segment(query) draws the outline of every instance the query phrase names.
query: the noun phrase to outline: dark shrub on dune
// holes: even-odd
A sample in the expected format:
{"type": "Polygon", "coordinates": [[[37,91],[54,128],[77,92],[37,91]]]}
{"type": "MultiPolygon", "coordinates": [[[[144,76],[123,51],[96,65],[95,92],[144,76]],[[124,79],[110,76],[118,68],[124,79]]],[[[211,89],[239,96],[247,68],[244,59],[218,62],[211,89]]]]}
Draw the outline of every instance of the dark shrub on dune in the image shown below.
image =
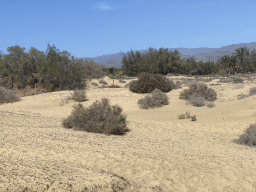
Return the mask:
{"type": "Polygon", "coordinates": [[[19,98],[21,97],[19,97],[14,93],[16,92],[12,90],[8,90],[3,87],[0,86],[0,104],[6,103],[10,103],[22,100],[19,98]]]}
{"type": "Polygon", "coordinates": [[[82,104],[77,104],[79,105],[75,106],[70,116],[63,120],[62,125],[66,128],[71,128],[83,131],[91,132],[96,133],[103,133],[108,135],[111,134],[122,135],[127,130],[126,127],[126,116],[122,114],[122,108],[117,105],[111,106],[110,107],[109,101],[110,100],[106,98],[102,98],[101,102],[99,101],[94,102],[93,104],[86,109],[84,108],[82,104]]]}
{"type": "Polygon", "coordinates": [[[138,93],[151,93],[154,89],[158,89],[162,91],[163,92],[168,92],[175,88],[176,88],[176,84],[171,80],[167,79],[166,77],[161,75],[156,75],[147,73],[144,73],[140,74],[137,81],[134,81],[130,82],[130,86],[129,87],[130,91],[138,93]]]}
{"type": "Polygon", "coordinates": [[[238,138],[238,142],[241,144],[244,144],[254,146],[256,145],[256,124],[251,124],[248,129],[247,129],[243,135],[241,135],[239,139],[238,138]]]}
{"type": "Polygon", "coordinates": [[[166,94],[157,89],[155,89],[151,94],[151,96],[148,95],[144,98],[139,100],[138,102],[139,106],[143,109],[154,108],[160,107],[164,105],[168,105],[169,98],[168,97],[166,94]]]}

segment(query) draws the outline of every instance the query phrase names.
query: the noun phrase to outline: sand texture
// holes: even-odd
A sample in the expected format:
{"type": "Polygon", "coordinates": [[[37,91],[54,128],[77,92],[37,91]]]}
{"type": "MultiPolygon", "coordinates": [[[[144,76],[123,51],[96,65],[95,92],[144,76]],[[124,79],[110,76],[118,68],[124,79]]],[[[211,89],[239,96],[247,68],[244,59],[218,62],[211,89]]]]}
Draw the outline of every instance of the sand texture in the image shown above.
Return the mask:
{"type": "MultiPolygon", "coordinates": [[[[184,100],[179,99],[180,92],[188,86],[173,90],[167,93],[170,103],[160,108],[146,110],[140,109],[137,103],[139,99],[144,98],[146,94],[138,94],[130,92],[128,88],[98,88],[92,85],[87,88],[86,96],[88,100],[81,103],[86,107],[104,97],[109,98],[111,105],[118,104],[123,108],[123,113],[127,115],[128,127],[130,131],[121,136],[90,133],[62,128],[62,119],[70,115],[73,107],[77,102],[73,101],[59,105],[63,100],[71,95],[72,91],[61,91],[24,97],[18,102],[0,105],[0,191],[109,191],[172,192],[210,192],[249,192],[256,191],[256,148],[236,143],[236,139],[253,123],[256,123],[256,95],[238,100],[237,95],[248,94],[250,88],[255,87],[256,83],[247,82],[243,84],[222,83],[216,86],[208,86],[217,92],[217,99],[213,108],[204,107],[197,107],[190,105],[184,100]],[[193,122],[189,119],[178,119],[178,115],[185,113],[187,110],[192,115],[196,115],[197,120],[193,122]]],[[[104,77],[110,85],[113,80],[104,77]]],[[[205,84],[217,83],[217,79],[205,84]]],[[[176,76],[172,79],[183,78],[180,76],[176,76]]],[[[119,84],[116,79],[114,84],[119,84]]]]}

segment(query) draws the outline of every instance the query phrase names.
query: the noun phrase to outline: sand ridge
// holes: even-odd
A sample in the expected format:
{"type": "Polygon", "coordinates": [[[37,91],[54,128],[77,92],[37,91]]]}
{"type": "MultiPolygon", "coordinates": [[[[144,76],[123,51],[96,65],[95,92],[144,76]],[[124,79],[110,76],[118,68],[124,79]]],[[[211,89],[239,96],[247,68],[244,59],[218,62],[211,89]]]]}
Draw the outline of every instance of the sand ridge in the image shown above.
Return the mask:
{"type": "MultiPolygon", "coordinates": [[[[61,101],[71,95],[71,91],[61,91],[30,96],[22,97],[22,101],[14,103],[0,105],[0,128],[1,132],[0,149],[0,191],[13,191],[17,190],[38,191],[249,191],[256,191],[256,148],[237,144],[235,140],[246,130],[251,123],[255,123],[256,109],[256,95],[238,100],[237,95],[242,94],[248,94],[249,89],[256,85],[252,83],[246,83],[238,85],[229,83],[221,83],[217,86],[209,86],[218,93],[214,108],[188,106],[185,101],[178,98],[179,94],[185,87],[167,93],[170,101],[169,105],[157,109],[141,110],[137,104],[138,99],[145,97],[145,94],[132,93],[115,79],[115,84],[120,84],[122,88],[100,88],[89,86],[86,94],[89,101],[81,102],[85,107],[104,97],[109,98],[112,105],[117,104],[123,108],[123,112],[127,117],[129,132],[122,136],[111,135],[109,136],[66,129],[61,126],[61,121],[71,113],[72,107],[77,102],[71,101],[60,106],[61,101]],[[197,117],[197,121],[193,122],[189,119],[179,120],[177,116],[188,111],[197,117]]],[[[111,84],[112,80],[106,77],[106,81],[111,84]]],[[[206,84],[217,83],[217,79],[206,84]]],[[[183,77],[169,77],[175,80],[183,77]]]]}

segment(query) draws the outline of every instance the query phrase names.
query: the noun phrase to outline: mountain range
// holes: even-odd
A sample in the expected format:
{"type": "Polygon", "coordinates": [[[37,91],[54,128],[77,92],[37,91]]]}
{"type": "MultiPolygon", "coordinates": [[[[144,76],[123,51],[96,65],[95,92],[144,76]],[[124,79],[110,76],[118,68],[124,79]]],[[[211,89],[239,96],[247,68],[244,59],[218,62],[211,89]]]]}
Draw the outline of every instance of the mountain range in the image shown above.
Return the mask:
{"type": "MultiPolygon", "coordinates": [[[[230,55],[235,52],[236,49],[245,46],[251,51],[256,48],[256,42],[252,42],[250,43],[246,43],[234,44],[226,46],[224,46],[220,48],[210,48],[204,47],[196,48],[168,48],[169,51],[173,51],[176,49],[181,53],[181,58],[187,58],[193,56],[196,60],[197,61],[206,61],[210,60],[212,61],[216,61],[221,57],[224,55],[230,55]]],[[[105,65],[107,67],[113,67],[120,68],[122,65],[122,58],[124,54],[127,55],[128,51],[127,53],[123,52],[113,54],[105,55],[91,58],[85,57],[80,59],[91,59],[96,63],[105,65]]],[[[147,51],[147,50],[137,50],[142,53],[148,52],[147,51]]],[[[136,49],[132,51],[136,52],[136,49]]]]}

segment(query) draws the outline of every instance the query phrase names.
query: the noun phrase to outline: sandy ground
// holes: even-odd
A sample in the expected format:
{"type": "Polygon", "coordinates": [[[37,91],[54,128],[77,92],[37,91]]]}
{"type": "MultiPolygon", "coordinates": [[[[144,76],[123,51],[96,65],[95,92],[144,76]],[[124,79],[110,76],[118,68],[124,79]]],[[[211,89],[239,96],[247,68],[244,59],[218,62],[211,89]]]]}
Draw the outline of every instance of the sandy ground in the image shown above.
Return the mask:
{"type": "MultiPolygon", "coordinates": [[[[243,85],[239,84],[223,83],[217,86],[210,86],[218,93],[214,108],[188,106],[185,101],[179,99],[179,94],[185,87],[167,93],[170,101],[169,105],[157,109],[141,110],[137,104],[137,100],[146,96],[130,92],[128,88],[98,88],[94,86],[89,86],[86,95],[89,100],[82,103],[85,107],[104,97],[109,98],[111,104],[118,104],[123,108],[123,112],[127,117],[129,132],[122,136],[108,135],[90,133],[62,128],[62,120],[70,114],[76,102],[72,101],[61,106],[61,101],[71,95],[71,91],[64,91],[21,97],[21,101],[14,103],[0,105],[0,191],[133,191],[158,192],[162,191],[201,192],[212,191],[216,192],[227,191],[247,192],[256,191],[256,148],[248,146],[237,144],[236,140],[252,123],[256,123],[256,95],[239,100],[236,96],[242,93],[247,95],[250,88],[256,86],[256,83],[247,82],[243,85]],[[193,122],[189,119],[179,120],[177,116],[187,111],[192,115],[196,115],[197,121],[193,122]]],[[[106,81],[111,84],[112,80],[105,77],[106,81]]],[[[206,84],[217,83],[216,79],[206,84]]],[[[172,79],[183,78],[175,75],[172,79]]],[[[116,79],[114,84],[119,84],[116,79]]]]}

